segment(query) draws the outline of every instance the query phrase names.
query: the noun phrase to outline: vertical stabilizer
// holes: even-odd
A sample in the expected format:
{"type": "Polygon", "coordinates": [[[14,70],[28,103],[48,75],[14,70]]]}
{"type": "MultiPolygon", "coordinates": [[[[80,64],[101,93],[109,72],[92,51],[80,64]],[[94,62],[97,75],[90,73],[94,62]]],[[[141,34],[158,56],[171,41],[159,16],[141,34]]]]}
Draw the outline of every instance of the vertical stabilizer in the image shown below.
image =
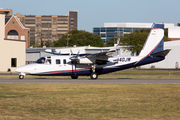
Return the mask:
{"type": "Polygon", "coordinates": [[[162,51],[163,51],[164,47],[164,24],[153,24],[150,32],[143,47],[143,48],[140,53],[139,56],[145,56],[156,53],[162,51]]]}

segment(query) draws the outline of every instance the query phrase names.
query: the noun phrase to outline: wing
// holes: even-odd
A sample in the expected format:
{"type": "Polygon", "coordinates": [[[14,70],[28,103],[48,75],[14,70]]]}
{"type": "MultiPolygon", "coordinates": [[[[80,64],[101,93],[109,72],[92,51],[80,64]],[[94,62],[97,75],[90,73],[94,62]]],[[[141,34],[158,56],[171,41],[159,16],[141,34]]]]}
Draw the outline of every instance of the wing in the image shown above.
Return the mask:
{"type": "Polygon", "coordinates": [[[109,57],[113,55],[112,54],[116,51],[115,49],[111,49],[111,50],[105,52],[97,53],[85,56],[90,59],[103,60],[108,60],[109,57]]]}
{"type": "Polygon", "coordinates": [[[100,65],[101,64],[106,64],[107,61],[108,63],[108,58],[117,50],[111,50],[113,49],[110,50],[106,52],[97,53],[89,55],[81,56],[82,57],[76,56],[70,57],[71,60],[76,62],[78,64],[94,64],[95,63],[100,65]]]}

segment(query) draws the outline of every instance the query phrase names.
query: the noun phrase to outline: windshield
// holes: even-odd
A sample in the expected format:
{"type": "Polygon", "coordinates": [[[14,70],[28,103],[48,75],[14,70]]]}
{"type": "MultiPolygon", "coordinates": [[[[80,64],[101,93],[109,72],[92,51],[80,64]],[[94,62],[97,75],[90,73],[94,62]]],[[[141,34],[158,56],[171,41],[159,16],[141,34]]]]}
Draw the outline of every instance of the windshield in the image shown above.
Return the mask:
{"type": "Polygon", "coordinates": [[[43,57],[39,59],[34,63],[43,64],[44,64],[45,60],[45,58],[43,57]]]}

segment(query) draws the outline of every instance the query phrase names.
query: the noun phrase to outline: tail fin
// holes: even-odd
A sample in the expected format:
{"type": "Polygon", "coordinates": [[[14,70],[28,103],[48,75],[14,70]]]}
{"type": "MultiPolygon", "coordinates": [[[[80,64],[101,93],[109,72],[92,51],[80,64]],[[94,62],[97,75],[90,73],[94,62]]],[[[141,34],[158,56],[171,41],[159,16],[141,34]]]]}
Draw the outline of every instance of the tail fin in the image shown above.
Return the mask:
{"type": "Polygon", "coordinates": [[[157,53],[163,51],[164,47],[164,24],[153,24],[150,32],[143,47],[143,48],[140,53],[139,56],[146,56],[148,55],[157,53]]]}

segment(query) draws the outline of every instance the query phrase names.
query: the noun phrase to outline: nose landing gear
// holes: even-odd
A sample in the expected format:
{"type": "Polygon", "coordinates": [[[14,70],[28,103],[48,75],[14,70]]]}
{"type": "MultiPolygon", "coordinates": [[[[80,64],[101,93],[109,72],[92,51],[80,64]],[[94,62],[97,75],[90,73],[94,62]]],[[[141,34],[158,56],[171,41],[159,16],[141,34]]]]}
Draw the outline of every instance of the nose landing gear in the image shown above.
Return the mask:
{"type": "Polygon", "coordinates": [[[19,75],[19,79],[24,79],[24,75],[19,75]]]}
{"type": "Polygon", "coordinates": [[[24,79],[24,76],[27,74],[23,73],[20,73],[19,75],[19,79],[24,79]]]}

